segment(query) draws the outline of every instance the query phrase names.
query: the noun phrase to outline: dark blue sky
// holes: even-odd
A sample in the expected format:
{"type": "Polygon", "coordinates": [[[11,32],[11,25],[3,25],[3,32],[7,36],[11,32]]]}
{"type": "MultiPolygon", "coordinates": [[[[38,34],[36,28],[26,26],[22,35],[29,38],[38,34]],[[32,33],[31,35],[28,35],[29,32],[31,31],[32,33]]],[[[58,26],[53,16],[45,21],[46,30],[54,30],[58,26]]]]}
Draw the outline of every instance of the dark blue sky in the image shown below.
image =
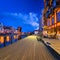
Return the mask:
{"type": "Polygon", "coordinates": [[[43,1],[45,0],[0,0],[0,22],[1,22],[5,25],[12,26],[16,28],[16,27],[21,26],[22,26],[23,31],[33,31],[33,30],[38,28],[39,19],[42,17],[40,17],[42,13],[41,13],[44,6],[44,2],[43,1]],[[25,22],[25,23],[24,24],[24,22],[25,22]]]}

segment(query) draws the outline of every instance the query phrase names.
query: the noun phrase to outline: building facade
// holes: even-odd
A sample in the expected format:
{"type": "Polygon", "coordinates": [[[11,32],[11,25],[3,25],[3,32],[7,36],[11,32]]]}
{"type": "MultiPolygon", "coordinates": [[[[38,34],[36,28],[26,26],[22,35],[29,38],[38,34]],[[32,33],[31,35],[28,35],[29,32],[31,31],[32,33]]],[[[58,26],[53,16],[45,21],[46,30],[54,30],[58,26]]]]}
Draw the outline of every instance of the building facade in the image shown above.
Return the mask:
{"type": "Polygon", "coordinates": [[[18,40],[21,39],[22,31],[22,27],[19,27],[17,28],[18,40]]]}
{"type": "Polygon", "coordinates": [[[51,37],[55,36],[54,37],[54,38],[58,36],[59,34],[60,36],[60,0],[44,0],[44,11],[43,15],[44,25],[44,30],[48,31],[47,32],[47,35],[51,37]]]}

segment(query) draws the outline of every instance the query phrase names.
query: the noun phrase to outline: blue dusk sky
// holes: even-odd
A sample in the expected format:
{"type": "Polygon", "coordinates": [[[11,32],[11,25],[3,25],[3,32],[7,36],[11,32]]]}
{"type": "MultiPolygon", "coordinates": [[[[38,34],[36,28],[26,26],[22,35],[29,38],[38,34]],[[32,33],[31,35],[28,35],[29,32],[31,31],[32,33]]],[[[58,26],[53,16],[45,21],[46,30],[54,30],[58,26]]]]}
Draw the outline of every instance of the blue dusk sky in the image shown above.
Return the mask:
{"type": "Polygon", "coordinates": [[[22,27],[22,31],[25,32],[27,32],[35,30],[39,28],[39,22],[41,22],[42,15],[42,11],[44,7],[44,0],[0,0],[0,22],[4,24],[3,25],[9,26],[13,26],[14,28],[18,28],[16,27],[21,26],[22,27]]]}

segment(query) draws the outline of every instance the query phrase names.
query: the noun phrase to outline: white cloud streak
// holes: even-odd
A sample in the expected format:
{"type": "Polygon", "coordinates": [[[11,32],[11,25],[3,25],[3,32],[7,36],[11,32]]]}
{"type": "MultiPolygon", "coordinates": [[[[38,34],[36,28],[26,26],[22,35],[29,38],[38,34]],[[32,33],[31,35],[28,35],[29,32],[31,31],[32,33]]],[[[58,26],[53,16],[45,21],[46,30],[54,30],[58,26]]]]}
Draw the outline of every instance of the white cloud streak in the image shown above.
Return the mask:
{"type": "Polygon", "coordinates": [[[35,28],[36,29],[40,28],[39,27],[39,25],[38,20],[39,20],[37,16],[37,14],[31,12],[28,14],[16,13],[5,13],[5,14],[14,16],[19,18],[20,19],[21,18],[22,19],[24,24],[29,24],[35,28]]]}

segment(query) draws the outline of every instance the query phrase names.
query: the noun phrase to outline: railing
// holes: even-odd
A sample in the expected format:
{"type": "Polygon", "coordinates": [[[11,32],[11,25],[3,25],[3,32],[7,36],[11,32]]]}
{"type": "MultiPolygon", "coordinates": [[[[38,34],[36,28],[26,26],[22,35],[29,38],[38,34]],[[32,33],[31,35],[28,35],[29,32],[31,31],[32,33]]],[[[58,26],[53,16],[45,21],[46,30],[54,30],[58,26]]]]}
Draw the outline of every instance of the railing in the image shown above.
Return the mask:
{"type": "Polygon", "coordinates": [[[16,34],[9,33],[7,34],[0,34],[0,48],[5,47],[3,46],[7,46],[17,41],[18,39],[18,35],[16,34]]]}

